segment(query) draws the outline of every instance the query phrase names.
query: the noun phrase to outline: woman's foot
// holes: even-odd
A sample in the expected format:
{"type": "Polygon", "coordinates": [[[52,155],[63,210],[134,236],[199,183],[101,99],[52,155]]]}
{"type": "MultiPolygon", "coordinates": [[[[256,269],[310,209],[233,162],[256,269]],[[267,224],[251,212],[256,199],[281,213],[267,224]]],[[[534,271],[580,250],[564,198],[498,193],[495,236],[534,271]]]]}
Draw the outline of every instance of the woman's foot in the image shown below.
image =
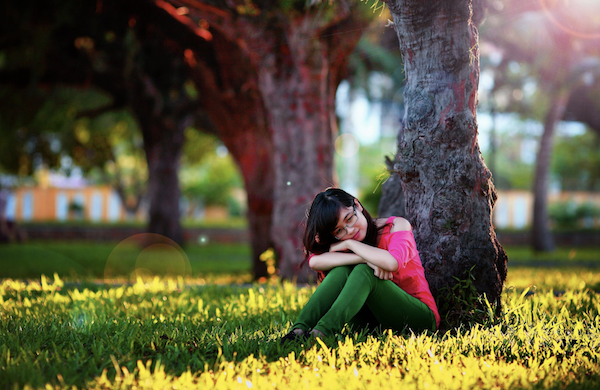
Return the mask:
{"type": "Polygon", "coordinates": [[[324,339],[325,335],[320,331],[316,329],[313,329],[310,333],[311,336],[316,338],[317,337],[324,339]]]}
{"type": "Polygon", "coordinates": [[[301,341],[299,342],[305,341],[307,337],[306,336],[303,330],[301,329],[296,328],[291,331],[282,338],[280,342],[282,344],[289,342],[296,341],[301,341]]]}

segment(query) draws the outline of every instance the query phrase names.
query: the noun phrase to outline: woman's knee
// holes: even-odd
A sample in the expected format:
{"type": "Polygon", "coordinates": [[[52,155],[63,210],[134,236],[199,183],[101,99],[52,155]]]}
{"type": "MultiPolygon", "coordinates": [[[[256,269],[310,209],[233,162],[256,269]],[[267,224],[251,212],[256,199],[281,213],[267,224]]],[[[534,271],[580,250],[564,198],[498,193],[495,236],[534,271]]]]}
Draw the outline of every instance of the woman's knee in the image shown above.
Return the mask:
{"type": "Polygon", "coordinates": [[[347,277],[352,272],[353,266],[349,265],[341,265],[343,266],[339,266],[335,267],[328,271],[326,278],[332,276],[332,278],[343,277],[347,277]]]}
{"type": "Polygon", "coordinates": [[[368,265],[363,263],[364,264],[359,264],[355,266],[352,270],[352,272],[358,273],[362,273],[370,276],[373,275],[374,275],[373,269],[368,265]]]}
{"type": "Polygon", "coordinates": [[[348,277],[351,278],[358,277],[370,280],[380,280],[376,277],[375,277],[373,269],[368,265],[366,264],[357,264],[352,270],[352,271],[348,277]]]}

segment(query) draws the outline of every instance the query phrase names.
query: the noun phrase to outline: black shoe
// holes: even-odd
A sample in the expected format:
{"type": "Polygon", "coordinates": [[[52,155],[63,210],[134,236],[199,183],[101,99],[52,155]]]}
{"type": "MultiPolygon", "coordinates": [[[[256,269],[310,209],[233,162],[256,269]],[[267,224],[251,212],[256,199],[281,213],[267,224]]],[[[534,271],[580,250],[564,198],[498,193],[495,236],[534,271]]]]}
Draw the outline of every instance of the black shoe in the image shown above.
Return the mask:
{"type": "Polygon", "coordinates": [[[293,331],[293,330],[287,334],[280,340],[280,344],[285,344],[289,342],[303,342],[307,340],[307,338],[306,334],[298,334],[293,331]]]}

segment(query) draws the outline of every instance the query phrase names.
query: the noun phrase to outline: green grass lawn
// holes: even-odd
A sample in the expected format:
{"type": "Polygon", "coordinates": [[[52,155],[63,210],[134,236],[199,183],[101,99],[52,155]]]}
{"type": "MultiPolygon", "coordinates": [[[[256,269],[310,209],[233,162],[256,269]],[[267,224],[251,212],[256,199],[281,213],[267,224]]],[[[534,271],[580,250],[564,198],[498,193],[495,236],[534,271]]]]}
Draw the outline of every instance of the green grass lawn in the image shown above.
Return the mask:
{"type": "MultiPolygon", "coordinates": [[[[20,222],[18,226],[27,227],[90,227],[109,228],[132,227],[147,228],[147,222],[143,221],[121,221],[112,223],[110,222],[94,222],[87,220],[70,220],[64,221],[49,220],[45,221],[36,221],[20,222]]],[[[183,228],[247,228],[247,219],[242,217],[230,217],[226,219],[213,220],[209,219],[199,220],[183,218],[181,222],[183,228]]]]}
{"type": "MultiPolygon", "coordinates": [[[[300,389],[323,388],[367,389],[384,388],[430,389],[595,389],[600,387],[600,275],[595,268],[577,268],[567,259],[561,268],[541,267],[534,263],[510,266],[503,298],[503,312],[500,318],[485,324],[444,333],[412,335],[408,333],[367,335],[344,332],[341,336],[321,341],[313,340],[303,345],[280,345],[279,341],[314,291],[314,287],[300,288],[289,283],[255,285],[219,284],[213,282],[235,282],[249,276],[250,263],[248,247],[210,245],[184,248],[190,267],[184,278],[140,278],[136,283],[116,286],[73,282],[103,277],[108,262],[135,256],[136,262],[122,265],[123,277],[130,277],[132,264],[152,268],[152,257],[140,252],[139,248],[120,248],[112,244],[35,242],[20,246],[0,246],[0,271],[5,279],[0,283],[0,388],[69,389],[73,388],[112,389],[133,388],[300,389]],[[41,272],[51,275],[61,265],[56,277],[39,277],[41,272]],[[110,257],[116,249],[124,257],[110,257]]],[[[172,256],[177,261],[180,254],[166,249],[160,256],[172,256]]]]}
{"type": "Polygon", "coordinates": [[[590,268],[600,268],[600,248],[587,247],[577,248],[561,247],[552,252],[544,253],[536,253],[529,247],[505,247],[509,260],[509,267],[514,266],[562,267],[572,267],[576,266],[590,268]]]}
{"type": "Polygon", "coordinates": [[[162,275],[169,274],[197,278],[209,275],[233,275],[246,281],[250,281],[251,261],[251,252],[248,245],[236,244],[222,244],[210,243],[206,245],[191,245],[183,248],[183,253],[160,245],[153,251],[144,250],[140,247],[131,243],[117,243],[70,241],[57,242],[49,241],[32,241],[28,243],[0,245],[0,278],[39,278],[40,274],[51,275],[57,273],[61,278],[72,279],[93,279],[104,278],[108,268],[112,268],[109,275],[130,278],[135,271],[140,269],[147,270],[154,274],[162,275]],[[171,270],[163,268],[170,263],[175,265],[171,270]]]}

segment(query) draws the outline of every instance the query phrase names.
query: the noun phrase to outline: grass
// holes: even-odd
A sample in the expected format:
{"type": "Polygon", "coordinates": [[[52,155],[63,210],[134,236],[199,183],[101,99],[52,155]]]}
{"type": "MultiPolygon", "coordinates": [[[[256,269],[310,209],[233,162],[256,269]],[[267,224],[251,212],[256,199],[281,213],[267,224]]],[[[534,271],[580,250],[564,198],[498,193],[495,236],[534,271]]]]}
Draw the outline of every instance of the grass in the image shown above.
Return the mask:
{"type": "MultiPolygon", "coordinates": [[[[80,220],[74,219],[65,221],[48,220],[38,221],[27,221],[19,222],[19,226],[28,227],[89,227],[112,228],[130,227],[147,228],[147,222],[142,220],[136,220],[112,222],[96,222],[82,219],[80,220]]],[[[247,228],[247,219],[240,217],[229,217],[226,219],[206,219],[200,220],[183,218],[181,222],[183,228],[223,228],[242,229],[247,228]]]]}
{"type": "Polygon", "coordinates": [[[458,389],[467,388],[530,389],[597,388],[600,384],[600,297],[587,285],[599,285],[600,276],[594,273],[562,275],[564,286],[582,287],[556,297],[552,290],[556,277],[548,274],[538,282],[536,293],[529,296],[519,270],[511,275],[504,296],[505,308],[500,321],[444,334],[384,334],[369,335],[346,332],[337,338],[310,342],[305,345],[280,345],[278,341],[313,292],[313,288],[298,288],[288,283],[245,287],[208,285],[191,287],[180,280],[139,280],[135,285],[105,288],[68,288],[58,277],[29,283],[5,279],[0,288],[0,333],[3,339],[0,348],[0,387],[5,388],[92,388],[96,389],[139,388],[153,389],[207,387],[222,389],[275,388],[360,388],[401,387],[411,389],[458,389]]]}
{"type": "MultiPolygon", "coordinates": [[[[149,277],[143,273],[134,273],[135,284],[116,285],[64,283],[71,277],[68,268],[76,264],[96,277],[103,274],[111,252],[116,250],[126,256],[144,258],[139,249],[88,243],[38,243],[18,247],[0,246],[0,271],[7,275],[6,266],[30,261],[30,267],[46,265],[48,270],[63,261],[65,277],[36,277],[31,280],[5,279],[0,284],[0,388],[69,389],[73,388],[112,389],[135,388],[151,389],[208,387],[219,389],[393,388],[422,389],[594,389],[600,386],[600,273],[588,268],[546,268],[535,266],[511,266],[503,295],[503,313],[499,319],[446,333],[424,334],[356,334],[346,330],[338,337],[282,346],[279,342],[315,288],[299,288],[289,283],[243,285],[215,283],[216,279],[206,279],[207,273],[223,282],[237,282],[249,269],[249,250],[243,246],[210,246],[185,248],[192,273],[175,279],[149,277]],[[229,269],[219,273],[220,265],[229,269]]],[[[130,277],[130,264],[122,266],[124,275],[130,277]]],[[[175,252],[166,251],[163,255],[178,256],[175,252]]]]}
{"type": "Polygon", "coordinates": [[[579,248],[575,247],[570,248],[566,247],[557,248],[554,252],[542,253],[540,252],[536,253],[529,247],[505,247],[509,260],[509,266],[528,266],[551,267],[571,267],[576,266],[590,268],[595,268],[600,267],[600,248],[586,247],[579,248]]]}
{"type": "Polygon", "coordinates": [[[33,241],[23,244],[12,244],[0,245],[0,278],[39,278],[40,274],[51,275],[56,273],[62,278],[77,280],[104,278],[108,268],[112,269],[110,276],[133,277],[133,281],[137,277],[136,270],[147,270],[151,273],[163,275],[169,273],[186,277],[197,278],[213,275],[234,275],[242,281],[250,281],[251,255],[249,246],[240,244],[225,244],[209,243],[205,245],[195,245],[187,246],[181,252],[177,248],[159,247],[152,251],[143,250],[132,242],[112,243],[76,241],[33,241]],[[175,264],[174,269],[165,269],[164,267],[175,264]]]}

